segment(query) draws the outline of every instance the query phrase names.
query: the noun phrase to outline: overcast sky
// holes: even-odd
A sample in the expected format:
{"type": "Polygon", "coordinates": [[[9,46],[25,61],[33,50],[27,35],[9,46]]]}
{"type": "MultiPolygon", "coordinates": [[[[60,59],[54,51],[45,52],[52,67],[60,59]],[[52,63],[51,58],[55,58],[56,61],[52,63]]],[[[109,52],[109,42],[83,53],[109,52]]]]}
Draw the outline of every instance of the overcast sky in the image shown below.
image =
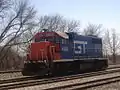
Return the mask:
{"type": "Polygon", "coordinates": [[[34,5],[37,10],[39,15],[43,15],[56,14],[56,13],[61,15],[69,19],[69,18],[71,19],[80,20],[81,22],[82,27],[84,27],[87,23],[88,25],[88,22],[95,24],[104,24],[102,25],[106,28],[115,28],[120,34],[120,0],[30,0],[30,2],[34,5]]]}

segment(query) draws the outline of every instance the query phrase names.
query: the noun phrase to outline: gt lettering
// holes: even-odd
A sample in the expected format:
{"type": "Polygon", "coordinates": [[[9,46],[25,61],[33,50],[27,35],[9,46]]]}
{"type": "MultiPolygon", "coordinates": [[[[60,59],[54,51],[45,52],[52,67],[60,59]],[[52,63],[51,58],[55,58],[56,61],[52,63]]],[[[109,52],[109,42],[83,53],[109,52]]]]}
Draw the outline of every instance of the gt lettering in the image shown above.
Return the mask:
{"type": "Polygon", "coordinates": [[[77,47],[78,50],[74,52],[77,54],[81,54],[82,52],[82,47],[80,46],[77,47]]]}
{"type": "Polygon", "coordinates": [[[74,46],[75,54],[78,54],[85,53],[85,49],[86,51],[85,47],[86,49],[85,45],[88,43],[85,41],[74,41],[74,46]],[[77,47],[75,46],[78,45],[77,47]],[[77,50],[76,51],[76,49],[77,49],[77,50]]]}

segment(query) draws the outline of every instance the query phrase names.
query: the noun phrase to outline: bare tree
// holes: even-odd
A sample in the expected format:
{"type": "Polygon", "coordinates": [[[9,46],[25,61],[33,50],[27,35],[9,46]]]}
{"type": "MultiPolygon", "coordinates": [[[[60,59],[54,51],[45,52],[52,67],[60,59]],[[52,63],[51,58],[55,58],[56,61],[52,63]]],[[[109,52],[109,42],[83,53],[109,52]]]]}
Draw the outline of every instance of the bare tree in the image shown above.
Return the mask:
{"type": "MultiPolygon", "coordinates": [[[[34,19],[33,19],[35,16],[36,12],[33,7],[29,5],[27,0],[12,0],[11,2],[13,3],[10,8],[8,8],[6,17],[2,20],[2,23],[0,23],[1,28],[0,35],[0,44],[2,47],[0,50],[0,63],[1,63],[5,62],[3,60],[5,59],[2,59],[6,56],[4,51],[4,55],[2,52],[6,49],[4,48],[7,48],[6,53],[7,53],[10,48],[11,50],[11,46],[16,45],[20,43],[24,43],[22,42],[15,41],[18,40],[16,39],[22,36],[20,35],[22,35],[33,28],[34,26],[34,19]]],[[[0,13],[1,15],[1,11],[0,13]]]]}
{"type": "Polygon", "coordinates": [[[84,36],[85,35],[89,35],[98,36],[101,34],[102,25],[101,24],[97,25],[93,24],[88,24],[88,25],[83,31],[84,36]]]}
{"type": "Polygon", "coordinates": [[[112,29],[112,30],[111,34],[109,30],[108,29],[105,33],[105,35],[103,41],[104,51],[106,51],[108,55],[112,55],[112,59],[115,64],[116,62],[116,57],[119,52],[120,48],[120,43],[119,38],[115,30],[116,29],[112,29]]]}
{"type": "Polygon", "coordinates": [[[0,0],[0,20],[1,22],[3,18],[5,18],[7,11],[11,6],[12,5],[12,1],[10,0],[0,0]]]}
{"type": "Polygon", "coordinates": [[[38,31],[42,30],[44,28],[48,29],[50,31],[57,31],[67,32],[71,32],[75,31],[73,32],[77,31],[77,30],[80,26],[80,22],[78,21],[72,20],[68,20],[57,14],[57,15],[50,16],[50,15],[41,16],[39,19],[39,30],[38,31]]]}

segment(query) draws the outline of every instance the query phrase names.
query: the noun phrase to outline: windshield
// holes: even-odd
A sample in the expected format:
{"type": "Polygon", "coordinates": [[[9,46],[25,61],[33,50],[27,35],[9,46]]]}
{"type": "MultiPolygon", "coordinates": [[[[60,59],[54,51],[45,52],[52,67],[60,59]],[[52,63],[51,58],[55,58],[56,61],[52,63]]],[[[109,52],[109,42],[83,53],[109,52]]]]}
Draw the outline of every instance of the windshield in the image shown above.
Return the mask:
{"type": "Polygon", "coordinates": [[[54,38],[43,38],[39,39],[35,39],[35,42],[39,42],[46,41],[54,42],[55,41],[54,38]]]}
{"type": "Polygon", "coordinates": [[[57,43],[63,42],[62,41],[61,37],[52,37],[50,38],[43,38],[37,39],[36,37],[35,42],[40,42],[47,41],[57,43]]]}

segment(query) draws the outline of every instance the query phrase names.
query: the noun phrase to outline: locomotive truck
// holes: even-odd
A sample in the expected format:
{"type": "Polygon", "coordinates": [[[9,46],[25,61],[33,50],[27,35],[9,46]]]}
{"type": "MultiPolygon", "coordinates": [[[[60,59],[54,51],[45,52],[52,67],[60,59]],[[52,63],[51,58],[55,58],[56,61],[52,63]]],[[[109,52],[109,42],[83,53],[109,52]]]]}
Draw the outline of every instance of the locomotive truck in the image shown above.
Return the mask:
{"type": "Polygon", "coordinates": [[[29,50],[29,51],[26,56],[27,56],[27,58],[24,63],[24,67],[22,71],[22,74],[25,75],[39,75],[52,74],[56,74],[74,72],[82,72],[92,70],[99,70],[104,69],[108,67],[108,60],[107,58],[103,58],[102,47],[102,39],[95,36],[86,36],[80,35],[76,33],[72,32],[68,33],[58,31],[56,32],[52,32],[54,31],[49,32],[45,31],[47,32],[39,32],[35,34],[32,44],[31,42],[28,48],[29,50]]]}

